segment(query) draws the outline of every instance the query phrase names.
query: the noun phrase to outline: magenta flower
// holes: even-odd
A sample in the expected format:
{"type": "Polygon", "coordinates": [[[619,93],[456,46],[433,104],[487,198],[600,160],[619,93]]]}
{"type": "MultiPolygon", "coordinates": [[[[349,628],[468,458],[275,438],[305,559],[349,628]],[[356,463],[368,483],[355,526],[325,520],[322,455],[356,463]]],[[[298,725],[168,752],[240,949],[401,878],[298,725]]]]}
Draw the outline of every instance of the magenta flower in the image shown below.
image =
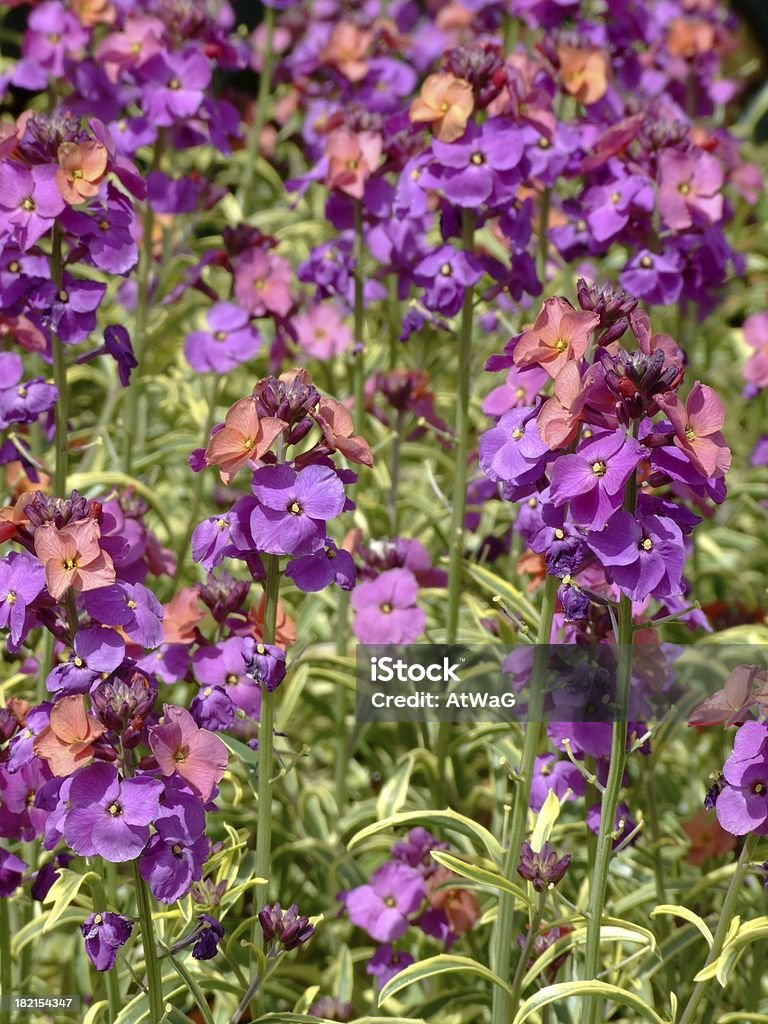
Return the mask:
{"type": "Polygon", "coordinates": [[[125,656],[125,644],[121,636],[114,630],[98,626],[78,630],[74,640],[72,657],[65,663],[56,666],[47,677],[46,684],[48,690],[53,693],[68,695],[87,692],[103,673],[111,673],[121,665],[125,656]]]}
{"type": "Polygon", "coordinates": [[[288,262],[282,258],[255,247],[239,258],[235,270],[234,292],[238,302],[252,316],[261,317],[272,315],[279,317],[286,317],[293,303],[290,290],[293,273],[288,262]]]}
{"type": "Polygon", "coordinates": [[[625,435],[623,431],[601,433],[590,438],[576,453],[560,456],[552,467],[551,500],[557,506],[570,502],[571,515],[575,523],[596,530],[601,530],[615,511],[622,506],[624,486],[637,468],[643,449],[635,439],[625,435]]]}
{"type": "Polygon", "coordinates": [[[377,948],[373,956],[366,965],[366,973],[372,976],[376,979],[377,988],[381,989],[389,980],[415,961],[413,956],[403,951],[396,950],[389,944],[383,944],[377,948]]]}
{"type": "Polygon", "coordinates": [[[176,773],[183,779],[206,801],[210,798],[214,785],[220,781],[227,769],[228,759],[227,749],[223,742],[212,733],[198,728],[191,714],[183,708],[165,704],[163,724],[151,727],[149,731],[149,744],[164,776],[170,776],[176,773]]]}
{"type": "Polygon", "coordinates": [[[121,781],[115,768],[110,764],[98,763],[82,769],[72,778],[68,796],[70,807],[64,819],[64,835],[69,846],[82,856],[100,856],[114,864],[137,858],[149,840],[149,824],[154,821],[159,811],[159,798],[163,791],[162,783],[145,775],[121,781]]]}
{"type": "Polygon", "coordinates": [[[351,604],[355,613],[353,631],[359,642],[367,644],[405,644],[414,642],[423,631],[426,619],[424,611],[417,606],[418,584],[414,575],[407,569],[397,568],[384,571],[374,579],[360,583],[352,593],[351,604]]]}
{"type": "Polygon", "coordinates": [[[608,182],[607,184],[590,188],[584,196],[584,202],[588,211],[586,219],[594,238],[600,242],[608,241],[623,231],[632,216],[648,215],[653,211],[654,201],[654,193],[651,181],[643,175],[631,174],[608,182]]]}
{"type": "Polygon", "coordinates": [[[55,177],[57,169],[55,165],[37,165],[29,169],[15,162],[5,161],[0,164],[0,230],[14,238],[23,250],[31,248],[53,225],[55,219],[67,206],[56,184],[55,177]]]}
{"type": "Polygon", "coordinates": [[[732,755],[726,760],[723,770],[725,785],[717,797],[716,812],[718,820],[724,829],[734,835],[744,835],[751,832],[765,834],[768,830],[768,727],[764,722],[748,721],[739,728],[735,736],[732,755]]]}
{"type": "Polygon", "coordinates": [[[0,360],[0,430],[4,430],[13,423],[32,423],[55,405],[58,395],[56,387],[39,378],[22,382],[23,370],[22,361],[16,353],[1,352],[0,360]]]}
{"type": "Polygon", "coordinates": [[[380,942],[391,942],[404,934],[409,924],[408,917],[419,909],[425,897],[424,879],[417,871],[400,862],[386,862],[373,873],[369,883],[340,894],[340,898],[347,910],[351,921],[366,931],[374,939],[380,942]]]}
{"type": "Polygon", "coordinates": [[[87,610],[94,620],[105,625],[122,627],[131,639],[145,648],[157,648],[164,640],[162,621],[164,614],[163,608],[153,593],[141,583],[131,584],[120,581],[108,587],[101,588],[96,592],[92,592],[83,599],[87,610]]]}
{"type": "Polygon", "coordinates": [[[670,518],[653,515],[635,517],[627,511],[617,511],[602,530],[588,534],[587,543],[600,559],[608,575],[624,593],[635,601],[641,601],[650,596],[658,598],[673,596],[682,593],[682,576],[685,560],[683,536],[679,526],[670,518]]]}
{"type": "Polygon", "coordinates": [[[249,525],[255,547],[258,551],[274,554],[304,555],[315,551],[323,544],[326,534],[326,523],[341,513],[345,503],[344,488],[334,469],[328,466],[314,464],[297,471],[286,465],[266,466],[253,473],[252,488],[256,501],[250,512],[249,525]]]}
{"type": "MultiPolygon", "coordinates": [[[[239,637],[231,637],[209,647],[200,647],[192,657],[194,676],[203,687],[222,690],[232,703],[233,707],[241,709],[249,719],[258,720],[260,712],[261,700],[261,688],[246,676],[243,652],[245,641],[239,637]]],[[[203,689],[202,694],[211,698],[216,693],[208,694],[203,689]]]]}
{"type": "Polygon", "coordinates": [[[354,587],[356,571],[353,558],[347,551],[337,548],[333,541],[327,537],[324,546],[317,552],[291,560],[285,571],[285,576],[293,580],[298,589],[306,593],[319,591],[332,584],[337,584],[342,590],[350,590],[354,587]]]}
{"type": "Polygon", "coordinates": [[[682,261],[679,255],[673,250],[658,254],[645,249],[637,253],[627,264],[619,278],[621,286],[632,295],[641,299],[651,305],[672,306],[679,298],[683,288],[682,261]]]}
{"type": "Polygon", "coordinates": [[[441,190],[449,201],[463,207],[476,208],[485,203],[493,207],[510,198],[514,193],[521,179],[521,173],[517,170],[524,152],[524,135],[516,125],[503,119],[489,119],[479,127],[470,123],[461,139],[451,142],[444,142],[434,139],[431,145],[435,160],[419,181],[422,187],[441,190]]]}
{"type": "Polygon", "coordinates": [[[114,967],[118,950],[129,940],[132,930],[132,922],[122,915],[109,912],[91,914],[81,926],[81,932],[84,938],[86,951],[94,966],[99,971],[108,971],[114,967]]]}
{"type": "Polygon", "coordinates": [[[710,154],[700,151],[687,154],[665,149],[659,157],[659,205],[664,222],[675,231],[682,231],[692,227],[694,223],[714,224],[722,218],[723,210],[722,190],[724,181],[723,169],[719,160],[710,154]]]}
{"type": "Polygon", "coordinates": [[[548,445],[542,440],[533,408],[521,407],[512,410],[502,416],[497,425],[482,435],[479,444],[479,464],[484,473],[493,481],[514,484],[517,488],[536,483],[543,474],[550,452],[548,445]]]}
{"type": "Polygon", "coordinates": [[[195,331],[186,335],[184,351],[187,361],[198,373],[211,371],[223,374],[254,357],[261,346],[261,337],[250,324],[249,314],[239,306],[224,301],[213,305],[206,314],[209,331],[195,331]]]}
{"type": "Polygon", "coordinates": [[[302,350],[315,358],[325,361],[348,350],[353,343],[353,335],[336,307],[328,303],[324,303],[315,306],[293,318],[292,323],[298,345],[302,350]]]}
{"type": "Polygon", "coordinates": [[[203,101],[206,89],[210,83],[212,75],[211,62],[194,46],[189,46],[179,53],[164,52],[155,54],[140,66],[140,76],[144,84],[144,111],[150,122],[159,127],[168,127],[193,116],[197,113],[203,101]]]}
{"type": "Polygon", "coordinates": [[[13,552],[0,561],[0,628],[10,629],[10,639],[13,646],[18,645],[24,636],[27,619],[27,607],[38,597],[45,585],[45,571],[37,559],[25,552],[13,552]]]}

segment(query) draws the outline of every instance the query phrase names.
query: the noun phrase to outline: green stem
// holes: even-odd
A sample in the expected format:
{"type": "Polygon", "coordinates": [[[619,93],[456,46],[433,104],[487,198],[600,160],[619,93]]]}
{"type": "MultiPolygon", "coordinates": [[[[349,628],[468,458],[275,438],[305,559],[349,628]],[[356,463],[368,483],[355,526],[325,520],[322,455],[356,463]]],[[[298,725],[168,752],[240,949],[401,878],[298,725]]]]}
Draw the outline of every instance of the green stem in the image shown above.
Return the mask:
{"type": "MultiPolygon", "coordinates": [[[[176,566],[175,581],[178,581],[183,572],[184,558],[188,548],[190,539],[196,525],[200,507],[205,476],[204,472],[195,473],[190,510],[187,526],[183,533],[176,552],[176,566]]],[[[220,377],[215,372],[212,376],[207,404],[207,412],[202,443],[207,446],[215,419],[220,377]]]]}
{"type": "MultiPolygon", "coordinates": [[[[705,965],[710,965],[720,955],[737,906],[738,897],[753,856],[759,837],[751,833],[746,839],[734,873],[731,879],[719,917],[713,941],[705,965]]],[[[679,1024],[693,1024],[700,1019],[697,1015],[697,1011],[709,983],[709,979],[697,982],[682,1015],[679,1019],[679,1024]]]]}
{"type": "Polygon", "coordinates": [[[237,196],[243,219],[248,215],[247,203],[254,175],[256,162],[259,154],[261,137],[267,118],[267,109],[271,85],[274,31],[275,25],[275,8],[267,6],[264,13],[265,38],[255,111],[248,139],[247,155],[240,186],[237,196]]]}
{"type": "MultiPolygon", "coordinates": [[[[474,287],[470,286],[465,289],[458,343],[458,372],[455,428],[456,438],[454,480],[451,524],[449,542],[449,586],[446,642],[450,644],[455,642],[458,630],[464,539],[464,524],[466,500],[467,460],[469,446],[470,406],[470,374],[473,325],[474,287]]],[[[462,212],[462,239],[464,251],[469,252],[473,250],[475,220],[473,211],[465,208],[462,212]]]]}
{"type": "MultiPolygon", "coordinates": [[[[99,875],[91,880],[91,889],[93,909],[94,913],[103,913],[109,910],[114,910],[116,905],[113,891],[110,894],[109,902],[106,895],[106,889],[108,882],[106,871],[106,862],[101,858],[97,858],[96,866],[99,875]]],[[[116,1020],[122,1008],[122,1000],[120,990],[118,971],[114,968],[103,973],[109,1009],[110,1020],[116,1020]]]]}
{"type": "Polygon", "coordinates": [[[511,1016],[517,1012],[521,994],[522,983],[525,972],[542,918],[548,893],[546,889],[539,894],[539,899],[531,917],[524,945],[519,958],[512,984],[511,1007],[510,1012],[511,1016]]]}
{"type": "MultiPolygon", "coordinates": [[[[149,289],[153,259],[153,246],[154,214],[150,202],[145,200],[142,228],[142,236],[137,277],[137,290],[134,323],[133,347],[138,366],[133,372],[126,396],[126,405],[124,451],[125,472],[131,475],[138,423],[138,404],[140,389],[138,375],[142,368],[142,361],[145,353],[149,310],[149,289]]],[[[164,142],[164,133],[161,128],[155,143],[151,170],[157,170],[160,164],[164,142]]]]}
{"type": "Polygon", "coordinates": [[[354,415],[354,429],[358,434],[363,430],[365,413],[364,389],[365,355],[365,311],[364,304],[363,245],[363,231],[362,204],[360,200],[355,200],[354,207],[354,333],[355,346],[353,374],[354,415]]]}
{"type": "Polygon", "coordinates": [[[12,994],[12,970],[11,947],[11,932],[9,906],[9,897],[0,897],[0,993],[8,999],[12,994]]]}
{"type": "Polygon", "coordinates": [[[539,279],[543,286],[546,282],[546,277],[549,248],[549,240],[548,235],[552,190],[548,187],[543,190],[541,195],[539,213],[539,241],[537,269],[539,279]]]}
{"type": "MultiPolygon", "coordinates": [[[[505,853],[502,870],[504,878],[512,879],[525,835],[534,765],[540,742],[547,660],[559,581],[557,577],[548,575],[545,582],[543,602],[540,616],[530,689],[529,708],[514,796],[514,806],[504,844],[505,853]]],[[[503,891],[499,899],[497,919],[492,939],[492,963],[494,972],[505,982],[509,976],[512,939],[514,931],[514,897],[503,891]]],[[[508,1024],[511,1019],[511,1000],[508,991],[496,987],[493,994],[492,1024],[508,1024]]]]}
{"type": "Polygon", "coordinates": [[[392,445],[390,469],[390,489],[388,497],[388,503],[391,535],[396,538],[398,531],[398,497],[401,455],[402,438],[405,415],[404,410],[398,410],[394,429],[395,435],[392,445]]]}
{"type": "Polygon", "coordinates": [[[164,1014],[161,965],[157,955],[152,916],[151,899],[147,888],[138,870],[138,860],[132,862],[133,875],[146,969],[150,1018],[150,1024],[160,1024],[164,1014]]]}
{"type": "MultiPolygon", "coordinates": [[[[271,855],[272,798],[274,706],[275,695],[262,686],[259,732],[257,792],[258,796],[255,876],[265,879],[269,878],[271,855]]],[[[275,642],[280,576],[278,555],[266,555],[265,560],[266,577],[265,582],[265,603],[263,633],[263,643],[268,646],[275,642]]],[[[256,886],[254,892],[254,906],[258,913],[267,899],[269,882],[265,881],[256,886]]],[[[257,920],[254,925],[254,944],[261,942],[261,931],[257,920]]]]}
{"type": "Polygon", "coordinates": [[[205,1024],[215,1024],[214,1019],[209,1008],[208,1003],[202,990],[184,964],[177,960],[172,954],[167,957],[173,967],[187,986],[204,1020],[205,1024]]]}
{"type": "MultiPolygon", "coordinates": [[[[55,462],[54,493],[60,497],[65,497],[67,492],[68,462],[68,423],[69,401],[66,364],[64,346],[55,333],[52,337],[52,351],[54,380],[58,394],[55,410],[55,462]]],[[[63,288],[63,264],[61,228],[58,223],[54,226],[50,264],[52,279],[58,292],[63,288]]]]}

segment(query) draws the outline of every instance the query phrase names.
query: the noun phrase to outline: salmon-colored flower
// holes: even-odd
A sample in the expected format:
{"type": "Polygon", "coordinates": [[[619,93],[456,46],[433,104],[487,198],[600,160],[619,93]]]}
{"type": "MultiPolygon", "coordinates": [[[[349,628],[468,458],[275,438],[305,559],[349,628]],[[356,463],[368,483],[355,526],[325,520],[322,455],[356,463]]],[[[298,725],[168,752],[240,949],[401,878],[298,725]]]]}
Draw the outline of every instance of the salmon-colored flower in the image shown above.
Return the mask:
{"type": "Polygon", "coordinates": [[[213,435],[205,452],[205,461],[208,466],[219,465],[222,481],[228,485],[245,465],[261,458],[269,449],[274,441],[287,425],[284,421],[275,417],[259,418],[255,401],[249,397],[238,400],[227,412],[224,426],[213,435]]]}
{"type": "Polygon", "coordinates": [[[576,311],[566,299],[555,297],[546,300],[532,328],[524,332],[517,343],[513,355],[514,363],[519,366],[541,365],[551,377],[555,378],[568,361],[581,358],[586,350],[591,332],[599,325],[599,318],[596,314],[584,311],[576,311]]]}
{"type": "Polygon", "coordinates": [[[691,844],[685,859],[694,866],[701,866],[707,860],[711,858],[720,858],[735,848],[738,841],[737,837],[725,831],[711,812],[701,808],[694,817],[682,823],[682,827],[689,839],[691,844]]]}
{"type": "Polygon", "coordinates": [[[678,396],[670,393],[656,397],[656,402],[672,423],[675,433],[674,444],[685,453],[696,468],[707,478],[718,478],[726,475],[731,463],[731,453],[721,432],[725,418],[725,411],[722,401],[713,389],[697,381],[689,394],[684,407],[678,396]]]}
{"type": "Polygon", "coordinates": [[[369,466],[373,466],[373,456],[368,442],[361,436],[353,434],[353,421],[349,412],[342,403],[330,398],[323,398],[319,404],[314,416],[323,433],[326,443],[331,451],[339,451],[353,462],[369,466]]]}
{"type": "Polygon", "coordinates": [[[552,450],[568,445],[576,437],[579,421],[579,400],[582,390],[582,382],[577,361],[569,361],[562,368],[555,379],[554,395],[543,404],[537,419],[539,433],[543,441],[552,450]]]}
{"type": "Polygon", "coordinates": [[[691,59],[709,52],[714,48],[716,39],[715,29],[713,25],[703,19],[681,17],[673,19],[670,23],[667,32],[667,48],[672,56],[691,59]]]}
{"type": "Polygon", "coordinates": [[[165,613],[162,623],[165,643],[172,644],[180,643],[189,645],[196,639],[196,625],[204,617],[205,612],[200,603],[198,590],[194,587],[183,587],[173,598],[170,602],[164,605],[165,613]]]}
{"type": "Polygon", "coordinates": [[[443,911],[453,932],[459,934],[469,932],[481,914],[479,904],[473,893],[466,889],[447,887],[452,880],[460,881],[459,876],[447,869],[440,867],[426,880],[426,895],[432,908],[443,911]]]}
{"type": "Polygon", "coordinates": [[[428,76],[422,86],[419,97],[411,104],[409,115],[412,122],[431,124],[433,132],[441,142],[452,142],[463,135],[474,108],[474,100],[472,87],[470,83],[447,72],[441,72],[428,76]]]}
{"type": "Polygon", "coordinates": [[[69,776],[77,769],[93,761],[94,743],[107,729],[95,717],[86,713],[84,695],[78,694],[65,697],[55,704],[50,714],[50,725],[41,731],[34,741],[33,750],[36,756],[46,761],[54,776],[69,776]]]}
{"type": "Polygon", "coordinates": [[[65,525],[60,531],[52,522],[37,528],[34,535],[35,552],[44,566],[48,591],[55,600],[59,600],[71,586],[78,593],[109,586],[115,582],[115,572],[111,557],[99,547],[100,529],[95,519],[86,519],[65,525]]]}
{"type": "Polygon", "coordinates": [[[56,184],[63,199],[70,205],[80,204],[86,199],[97,195],[107,167],[108,155],[105,146],[95,141],[87,141],[80,143],[66,141],[61,143],[58,150],[59,167],[55,175],[56,184]]]}
{"type": "Polygon", "coordinates": [[[164,704],[163,724],[149,728],[149,742],[163,776],[170,776],[175,772],[191,785],[205,802],[210,798],[214,785],[220,781],[226,771],[228,763],[227,748],[220,738],[210,731],[199,728],[191,714],[185,708],[164,704]]]}
{"type": "Polygon", "coordinates": [[[562,44],[557,51],[563,85],[567,92],[585,105],[592,104],[600,100],[606,93],[608,86],[609,59],[607,53],[596,47],[576,47],[562,44]]]}
{"type": "Polygon", "coordinates": [[[382,137],[374,132],[365,132],[355,133],[346,128],[339,128],[329,135],[326,144],[326,155],[329,163],[325,182],[329,187],[338,189],[358,199],[362,198],[366,180],[379,164],[382,153],[382,137]]]}
{"type": "MultiPolygon", "coordinates": [[[[284,650],[296,643],[297,633],[295,622],[287,613],[282,601],[278,600],[275,634],[275,643],[284,650]]],[[[258,642],[264,642],[264,621],[266,605],[266,600],[263,594],[258,605],[249,609],[247,617],[248,624],[251,629],[251,634],[258,642]]]]}
{"type": "Polygon", "coordinates": [[[117,14],[115,7],[110,0],[69,0],[73,12],[84,26],[89,27],[99,24],[110,25],[115,22],[117,14]]]}
{"type": "Polygon", "coordinates": [[[351,82],[360,82],[368,73],[368,66],[365,56],[373,37],[373,32],[360,28],[352,22],[342,20],[335,25],[321,56],[322,61],[335,67],[351,82]]]}

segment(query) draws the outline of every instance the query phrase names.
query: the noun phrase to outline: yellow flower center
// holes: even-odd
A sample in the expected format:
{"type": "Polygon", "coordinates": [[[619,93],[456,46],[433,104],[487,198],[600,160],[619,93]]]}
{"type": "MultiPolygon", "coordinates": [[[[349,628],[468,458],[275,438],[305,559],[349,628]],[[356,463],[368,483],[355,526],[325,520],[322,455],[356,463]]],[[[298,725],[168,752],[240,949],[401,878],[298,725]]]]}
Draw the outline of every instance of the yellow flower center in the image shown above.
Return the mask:
{"type": "Polygon", "coordinates": [[[652,550],[653,546],[652,541],[648,538],[644,538],[641,543],[640,546],[643,550],[648,551],[652,550]]]}
{"type": "Polygon", "coordinates": [[[26,211],[31,212],[35,210],[35,201],[30,197],[28,197],[23,200],[22,204],[22,208],[26,211]]]}
{"type": "Polygon", "coordinates": [[[385,614],[391,613],[393,609],[391,603],[387,602],[380,605],[380,611],[385,614]]]}
{"type": "Polygon", "coordinates": [[[7,604],[14,605],[17,601],[17,595],[15,591],[9,591],[7,595],[4,600],[7,604]]]}
{"type": "Polygon", "coordinates": [[[554,532],[555,539],[559,540],[563,540],[565,536],[564,531],[558,527],[554,532]]]}
{"type": "Polygon", "coordinates": [[[557,352],[562,353],[567,349],[568,345],[567,341],[559,337],[556,341],[554,346],[557,352]]]}
{"type": "Polygon", "coordinates": [[[689,183],[683,181],[678,187],[678,191],[683,195],[688,195],[691,190],[689,183]]]}
{"type": "Polygon", "coordinates": [[[298,502],[295,501],[290,504],[288,511],[291,513],[289,514],[296,516],[301,513],[301,507],[298,502]]]}
{"type": "Polygon", "coordinates": [[[176,90],[180,89],[180,84],[181,84],[177,78],[173,78],[168,82],[168,87],[172,90],[176,90]]]}
{"type": "Polygon", "coordinates": [[[21,384],[17,389],[17,395],[22,398],[25,398],[27,394],[26,388],[21,384]]]}
{"type": "Polygon", "coordinates": [[[485,162],[484,157],[482,153],[477,152],[472,154],[470,159],[472,164],[477,166],[481,165],[485,162]]]}
{"type": "Polygon", "coordinates": [[[121,809],[118,803],[115,802],[108,807],[108,813],[113,816],[117,816],[121,813],[121,809]]]}
{"type": "Polygon", "coordinates": [[[611,197],[611,201],[613,205],[617,205],[621,200],[621,196],[619,192],[614,192],[611,197]]]}
{"type": "Polygon", "coordinates": [[[451,267],[449,263],[444,263],[440,269],[440,273],[444,276],[451,276],[452,272],[451,267]]]}
{"type": "Polygon", "coordinates": [[[519,427],[514,429],[511,436],[513,440],[518,440],[523,436],[523,432],[519,427]]]}
{"type": "Polygon", "coordinates": [[[69,572],[74,571],[78,566],[76,560],[72,558],[68,558],[64,560],[63,565],[64,569],[69,572]]]}
{"type": "Polygon", "coordinates": [[[653,266],[653,259],[647,255],[641,258],[640,264],[643,268],[648,269],[653,266]]]}
{"type": "Polygon", "coordinates": [[[694,441],[696,438],[696,432],[692,429],[690,425],[687,425],[685,429],[685,435],[686,439],[690,442],[694,441]]]}
{"type": "Polygon", "coordinates": [[[597,461],[592,464],[592,471],[594,475],[601,477],[605,475],[606,471],[606,463],[603,461],[597,461]]]}
{"type": "Polygon", "coordinates": [[[214,338],[218,341],[222,341],[226,340],[227,336],[227,332],[221,330],[217,330],[214,334],[214,338]]]}

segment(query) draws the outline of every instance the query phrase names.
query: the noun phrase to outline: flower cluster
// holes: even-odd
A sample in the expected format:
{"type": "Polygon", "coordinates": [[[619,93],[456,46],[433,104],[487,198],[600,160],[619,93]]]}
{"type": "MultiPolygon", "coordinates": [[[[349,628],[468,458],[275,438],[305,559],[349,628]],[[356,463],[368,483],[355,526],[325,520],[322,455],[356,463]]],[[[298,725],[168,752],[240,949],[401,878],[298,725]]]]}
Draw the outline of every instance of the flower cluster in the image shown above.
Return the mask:
{"type": "Polygon", "coordinates": [[[390,858],[375,870],[367,883],[339,894],[339,899],[353,924],[364,929],[379,945],[366,968],[367,973],[375,977],[379,988],[414,961],[412,955],[394,945],[414,926],[448,948],[464,933],[470,931],[480,914],[479,904],[473,894],[458,884],[458,876],[435,862],[431,856],[431,850],[447,849],[447,844],[439,842],[423,828],[415,828],[402,840],[393,845],[390,858]]]}

